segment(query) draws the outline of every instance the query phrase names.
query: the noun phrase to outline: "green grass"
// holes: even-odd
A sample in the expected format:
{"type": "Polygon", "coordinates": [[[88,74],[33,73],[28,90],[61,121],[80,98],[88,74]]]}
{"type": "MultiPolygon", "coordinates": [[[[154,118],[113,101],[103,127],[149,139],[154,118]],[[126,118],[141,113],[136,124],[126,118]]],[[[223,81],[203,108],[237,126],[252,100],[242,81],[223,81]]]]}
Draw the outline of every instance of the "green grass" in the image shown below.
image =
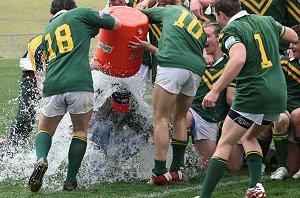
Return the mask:
{"type": "MultiPolygon", "coordinates": [[[[0,7],[0,36],[0,54],[0,58],[5,59],[9,58],[10,59],[20,57],[23,55],[26,50],[27,44],[30,39],[36,34],[42,32],[52,16],[49,11],[50,9],[51,1],[39,0],[22,1],[20,0],[9,0],[7,1],[1,0],[0,7]],[[12,37],[3,35],[10,35],[13,34],[15,35],[20,34],[31,34],[29,35],[21,35],[12,37]]],[[[97,10],[101,9],[106,5],[106,0],[76,0],[77,6],[82,6],[91,7],[97,10]]],[[[96,45],[95,38],[91,45],[91,50],[94,51],[96,45]]]]}
{"type": "Polygon", "coordinates": [[[0,81],[1,79],[0,88],[0,110],[1,114],[0,119],[0,137],[2,137],[6,136],[6,131],[7,131],[10,124],[11,119],[14,115],[16,111],[16,106],[17,102],[16,99],[18,95],[19,89],[19,84],[21,77],[21,71],[17,60],[3,60],[1,61],[0,62],[0,81]]]}
{"type": "MultiPolygon", "coordinates": [[[[0,197],[90,197],[112,198],[117,197],[130,197],[137,198],[135,197],[145,198],[149,197],[162,198],[176,198],[193,197],[199,194],[200,187],[203,181],[203,176],[199,176],[194,178],[193,178],[188,182],[183,182],[178,184],[174,183],[168,186],[158,187],[160,186],[147,185],[145,181],[126,182],[104,183],[94,185],[86,189],[70,192],[66,192],[61,190],[55,191],[48,191],[43,189],[37,194],[29,192],[28,188],[19,185],[18,182],[10,182],[8,181],[0,183],[0,197]]],[[[242,171],[234,174],[227,174],[221,181],[213,195],[213,197],[224,198],[240,198],[244,196],[245,190],[247,187],[248,178],[246,168],[242,171]]],[[[300,196],[299,181],[288,179],[284,181],[271,181],[266,177],[264,177],[263,182],[267,192],[267,197],[274,198],[284,198],[282,197],[297,198],[300,196]]]]}
{"type": "MultiPolygon", "coordinates": [[[[0,182],[0,197],[68,197],[101,197],[105,198],[120,197],[139,197],[143,198],[152,197],[168,197],[172,198],[193,197],[198,195],[200,187],[203,181],[203,175],[199,175],[194,177],[188,182],[161,187],[146,184],[146,181],[119,182],[109,183],[101,183],[91,186],[87,189],[70,192],[60,191],[62,190],[52,191],[43,189],[37,194],[30,192],[27,186],[23,186],[24,181],[15,181],[7,180],[3,182],[0,182]]],[[[0,69],[1,89],[0,108],[1,112],[0,119],[0,137],[6,136],[7,130],[10,125],[10,122],[15,112],[16,102],[9,102],[17,97],[19,89],[20,70],[18,66],[18,61],[14,60],[0,60],[0,69]]],[[[230,197],[237,198],[243,197],[244,193],[247,188],[248,182],[248,172],[246,167],[240,173],[228,173],[217,188],[214,194],[214,197],[226,198],[230,197]]],[[[299,181],[291,178],[284,181],[270,181],[269,176],[271,171],[269,171],[267,176],[263,178],[263,183],[267,191],[269,197],[276,197],[281,198],[283,197],[296,198],[300,197],[299,181]]]]}
{"type": "MultiPolygon", "coordinates": [[[[16,0],[10,0],[6,1],[1,1],[0,6],[0,25],[1,29],[0,30],[0,34],[17,33],[33,33],[42,32],[44,28],[47,24],[51,16],[50,11],[51,1],[32,0],[28,1],[16,0]]],[[[99,10],[105,6],[106,0],[76,0],[77,6],[84,6],[91,7],[95,9],[99,10]]]]}

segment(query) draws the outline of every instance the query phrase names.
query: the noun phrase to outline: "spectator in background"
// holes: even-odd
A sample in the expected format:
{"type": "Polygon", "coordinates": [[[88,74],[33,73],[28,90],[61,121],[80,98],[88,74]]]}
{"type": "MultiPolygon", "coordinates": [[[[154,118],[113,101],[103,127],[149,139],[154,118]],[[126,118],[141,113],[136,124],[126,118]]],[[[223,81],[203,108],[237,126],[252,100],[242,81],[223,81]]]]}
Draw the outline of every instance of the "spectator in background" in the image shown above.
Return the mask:
{"type": "Polygon", "coordinates": [[[63,186],[63,190],[75,190],[78,186],[76,176],[79,170],[86,148],[86,139],[89,120],[92,114],[94,94],[92,77],[88,60],[89,47],[91,38],[98,34],[99,28],[112,29],[118,29],[121,25],[118,19],[100,11],[101,12],[85,7],[76,8],[76,4],[74,0],[53,0],[51,5],[50,12],[53,17],[45,29],[43,35],[43,45],[46,50],[47,67],[46,72],[46,78],[43,84],[43,96],[39,121],[38,132],[35,139],[35,144],[37,159],[32,175],[30,177],[28,184],[31,191],[35,192],[39,191],[42,185],[43,177],[48,167],[47,156],[51,147],[52,137],[55,133],[57,127],[64,115],[68,111],[70,115],[73,126],[73,137],[70,146],[68,156],[69,159],[67,177],[63,186]]]}

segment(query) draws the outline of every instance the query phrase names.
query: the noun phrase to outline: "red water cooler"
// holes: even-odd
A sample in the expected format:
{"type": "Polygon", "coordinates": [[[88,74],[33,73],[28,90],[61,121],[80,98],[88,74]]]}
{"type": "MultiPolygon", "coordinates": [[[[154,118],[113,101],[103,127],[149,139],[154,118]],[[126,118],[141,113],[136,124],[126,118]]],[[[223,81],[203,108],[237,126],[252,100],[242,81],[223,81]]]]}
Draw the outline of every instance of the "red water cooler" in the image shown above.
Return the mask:
{"type": "Polygon", "coordinates": [[[139,70],[142,62],[143,50],[130,50],[128,46],[130,41],[137,42],[134,36],[136,36],[140,39],[145,41],[148,31],[148,17],[139,10],[124,6],[116,6],[111,8],[110,14],[118,18],[121,22],[121,28],[117,30],[106,30],[101,28],[99,32],[99,39],[97,44],[94,59],[100,63],[100,70],[105,73],[112,76],[124,78],[129,77],[137,73],[139,70]]]}

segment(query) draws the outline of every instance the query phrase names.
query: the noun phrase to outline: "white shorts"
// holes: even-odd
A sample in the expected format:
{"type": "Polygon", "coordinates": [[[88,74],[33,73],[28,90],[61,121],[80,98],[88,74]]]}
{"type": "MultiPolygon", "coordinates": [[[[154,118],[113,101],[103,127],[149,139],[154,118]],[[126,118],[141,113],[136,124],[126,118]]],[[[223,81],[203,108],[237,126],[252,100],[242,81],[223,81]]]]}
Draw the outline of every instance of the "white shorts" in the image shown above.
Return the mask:
{"type": "Polygon", "coordinates": [[[280,114],[256,114],[241,112],[235,110],[231,108],[231,109],[239,114],[244,117],[250,120],[259,125],[261,125],[263,120],[268,121],[275,122],[280,120],[280,114]]]}
{"type": "Polygon", "coordinates": [[[79,92],[68,92],[63,94],[55,95],[43,98],[41,104],[41,110],[44,115],[48,117],[52,117],[62,115],[64,115],[67,111],[72,114],[83,114],[88,112],[93,109],[94,93],[85,91],[81,91],[79,92]]]}
{"type": "MultiPolygon", "coordinates": [[[[289,125],[288,132],[288,140],[291,142],[295,143],[294,136],[294,134],[291,127],[289,125]]],[[[289,118],[290,119],[291,118],[291,114],[287,111],[285,113],[289,118]]]]}
{"type": "Polygon", "coordinates": [[[177,94],[181,93],[188,96],[195,96],[196,92],[201,80],[200,76],[188,70],[179,68],[163,67],[158,66],[157,68],[156,81],[155,83],[160,86],[164,89],[171,93],[177,94]]]}
{"type": "Polygon", "coordinates": [[[194,121],[195,121],[195,128],[192,132],[192,134],[194,138],[194,140],[211,140],[216,142],[219,130],[218,123],[212,123],[205,120],[197,113],[191,108],[188,110],[192,113],[194,121]]]}

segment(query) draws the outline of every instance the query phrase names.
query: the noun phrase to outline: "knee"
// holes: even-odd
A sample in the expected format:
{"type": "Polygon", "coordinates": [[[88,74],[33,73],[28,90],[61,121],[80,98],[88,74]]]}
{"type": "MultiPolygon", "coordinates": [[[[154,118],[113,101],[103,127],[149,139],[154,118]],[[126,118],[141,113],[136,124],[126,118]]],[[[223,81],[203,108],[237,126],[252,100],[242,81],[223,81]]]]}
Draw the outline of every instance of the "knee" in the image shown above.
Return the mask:
{"type": "Polygon", "coordinates": [[[239,162],[236,162],[232,163],[228,163],[227,168],[228,171],[231,172],[237,172],[241,170],[242,165],[243,164],[239,162]]]}
{"type": "Polygon", "coordinates": [[[298,124],[299,126],[300,120],[300,108],[295,109],[293,112],[292,110],[291,117],[291,122],[293,125],[297,125],[298,124]]]}
{"type": "Polygon", "coordinates": [[[283,112],[280,116],[280,121],[274,123],[274,133],[276,134],[280,134],[286,132],[288,128],[289,124],[289,117],[284,113],[283,112]]]}

